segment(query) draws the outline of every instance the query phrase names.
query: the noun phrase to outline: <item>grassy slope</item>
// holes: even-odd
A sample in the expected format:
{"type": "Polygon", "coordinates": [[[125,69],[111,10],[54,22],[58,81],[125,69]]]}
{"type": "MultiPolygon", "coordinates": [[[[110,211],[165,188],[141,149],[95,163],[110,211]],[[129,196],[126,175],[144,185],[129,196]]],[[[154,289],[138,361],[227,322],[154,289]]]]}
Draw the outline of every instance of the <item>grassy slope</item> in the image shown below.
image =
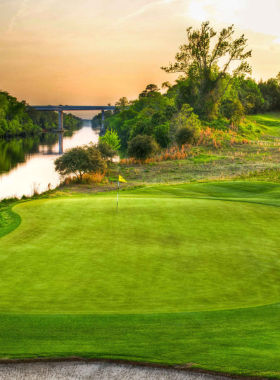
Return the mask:
{"type": "Polygon", "coordinates": [[[246,118],[246,120],[250,120],[248,121],[254,122],[256,128],[258,128],[263,132],[269,131],[271,133],[274,129],[274,133],[278,133],[279,135],[280,119],[280,113],[278,112],[269,112],[269,113],[253,115],[246,118]]]}
{"type": "Polygon", "coordinates": [[[115,216],[112,195],[83,198],[75,198],[70,202],[64,199],[26,203],[16,207],[22,218],[22,224],[17,230],[1,239],[0,258],[3,264],[1,309],[8,313],[0,316],[0,353],[1,357],[73,356],[117,358],[174,364],[195,363],[202,368],[226,372],[279,377],[280,368],[277,358],[280,347],[279,304],[249,308],[243,307],[279,301],[279,208],[280,189],[278,185],[263,183],[224,183],[147,188],[121,193],[120,213],[115,216]],[[175,311],[231,307],[235,310],[180,312],[175,311]],[[114,315],[72,315],[79,310],[85,313],[99,312],[103,310],[114,315]],[[215,198],[247,202],[226,202],[193,198],[215,198]],[[45,312],[45,315],[25,315],[26,311],[45,312]],[[46,313],[60,311],[65,315],[51,315],[46,313]],[[274,204],[279,207],[270,207],[254,203],[274,204]],[[77,246],[76,231],[82,238],[77,246]],[[22,313],[17,315],[9,314],[8,311],[22,313]],[[22,250],[15,249],[20,244],[22,250]]]}
{"type": "Polygon", "coordinates": [[[21,220],[20,216],[12,211],[12,206],[10,205],[11,204],[7,205],[5,203],[1,203],[3,204],[0,204],[0,237],[6,235],[11,232],[19,226],[21,222],[21,220]]]}

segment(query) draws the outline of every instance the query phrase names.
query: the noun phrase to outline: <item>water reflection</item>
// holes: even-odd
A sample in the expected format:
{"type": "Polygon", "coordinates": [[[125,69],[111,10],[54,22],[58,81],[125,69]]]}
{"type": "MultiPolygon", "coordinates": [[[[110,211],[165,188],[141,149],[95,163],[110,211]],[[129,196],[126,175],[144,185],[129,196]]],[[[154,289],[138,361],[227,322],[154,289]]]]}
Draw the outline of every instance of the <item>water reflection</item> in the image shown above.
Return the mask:
{"type": "Polygon", "coordinates": [[[39,185],[39,191],[45,191],[50,183],[53,188],[59,184],[59,176],[54,170],[54,160],[67,149],[92,142],[97,144],[99,135],[99,131],[91,128],[89,124],[84,124],[83,128],[78,131],[68,131],[63,134],[61,133],[54,134],[48,133],[38,136],[31,136],[23,138],[15,138],[7,140],[0,140],[0,199],[15,195],[19,197],[23,195],[30,195],[34,187],[39,185]]]}

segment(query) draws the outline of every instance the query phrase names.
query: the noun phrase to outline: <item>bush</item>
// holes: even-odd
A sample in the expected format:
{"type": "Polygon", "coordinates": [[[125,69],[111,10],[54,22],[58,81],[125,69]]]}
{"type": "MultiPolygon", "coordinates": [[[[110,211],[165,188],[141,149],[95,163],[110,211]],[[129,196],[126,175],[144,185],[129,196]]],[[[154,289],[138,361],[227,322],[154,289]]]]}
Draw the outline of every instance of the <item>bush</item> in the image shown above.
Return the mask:
{"type": "Polygon", "coordinates": [[[167,121],[167,123],[159,125],[160,126],[155,127],[154,132],[154,136],[156,139],[156,140],[162,148],[166,148],[167,146],[171,141],[170,136],[170,131],[169,124],[167,121]]]}
{"type": "Polygon", "coordinates": [[[91,144],[92,145],[86,145],[82,147],[77,147],[70,149],[64,153],[64,155],[56,159],[54,163],[55,165],[55,170],[59,172],[61,176],[64,176],[72,174],[76,175],[81,182],[84,174],[89,173],[93,173],[104,172],[107,167],[106,163],[97,147],[91,144]]]}
{"type": "Polygon", "coordinates": [[[152,156],[159,150],[159,146],[158,145],[152,136],[144,135],[139,135],[135,137],[128,143],[128,150],[127,150],[129,157],[134,157],[134,158],[143,160],[148,158],[152,156]]]}
{"type": "Polygon", "coordinates": [[[112,160],[115,156],[119,155],[118,154],[117,150],[115,150],[105,141],[100,140],[98,144],[98,148],[103,158],[107,160],[111,159],[112,160]]]}
{"type": "MultiPolygon", "coordinates": [[[[199,130],[201,127],[201,123],[197,115],[193,113],[193,109],[187,104],[184,104],[181,110],[177,116],[171,121],[170,128],[171,135],[177,136],[177,132],[179,136],[187,136],[182,139],[186,141],[183,144],[187,142],[191,143],[195,140],[199,130]],[[190,132],[188,133],[187,131],[183,132],[183,131],[179,132],[180,129],[185,130],[186,127],[190,132]],[[190,131],[193,130],[193,132],[190,131]]],[[[182,145],[180,142],[178,145],[182,145]]],[[[177,141],[175,136],[175,141],[177,141]]]]}
{"type": "Polygon", "coordinates": [[[178,146],[181,146],[187,143],[192,144],[193,144],[198,141],[199,135],[198,130],[190,127],[183,127],[179,129],[178,129],[175,135],[175,140],[178,146]]]}
{"type": "Polygon", "coordinates": [[[99,138],[101,139],[100,140],[107,143],[113,150],[117,150],[119,149],[121,145],[120,144],[121,141],[118,136],[117,132],[113,131],[115,130],[110,130],[108,128],[104,136],[99,138]]]}

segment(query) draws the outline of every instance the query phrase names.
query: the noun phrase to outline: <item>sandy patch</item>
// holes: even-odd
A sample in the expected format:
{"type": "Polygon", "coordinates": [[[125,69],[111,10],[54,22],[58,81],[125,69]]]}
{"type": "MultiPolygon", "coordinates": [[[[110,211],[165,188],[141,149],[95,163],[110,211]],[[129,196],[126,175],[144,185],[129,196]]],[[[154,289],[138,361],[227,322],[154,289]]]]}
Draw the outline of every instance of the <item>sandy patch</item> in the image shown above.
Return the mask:
{"type": "Polygon", "coordinates": [[[99,380],[171,380],[205,380],[226,379],[219,376],[214,376],[207,374],[200,374],[189,372],[181,371],[174,369],[161,369],[122,364],[100,363],[63,362],[61,363],[57,362],[55,363],[29,363],[7,364],[0,364],[0,380],[92,380],[90,379],[99,380]]]}

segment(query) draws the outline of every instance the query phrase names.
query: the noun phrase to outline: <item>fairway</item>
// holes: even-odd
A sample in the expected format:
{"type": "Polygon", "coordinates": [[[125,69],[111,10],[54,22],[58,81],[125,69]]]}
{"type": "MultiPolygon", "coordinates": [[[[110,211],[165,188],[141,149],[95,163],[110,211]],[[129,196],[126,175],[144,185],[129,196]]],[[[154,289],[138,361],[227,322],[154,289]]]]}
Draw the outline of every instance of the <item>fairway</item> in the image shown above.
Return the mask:
{"type": "MultiPolygon", "coordinates": [[[[169,363],[193,362],[202,368],[220,370],[224,367],[231,373],[247,372],[253,368],[250,359],[240,368],[240,359],[234,366],[231,355],[213,359],[214,351],[231,344],[231,351],[237,349],[239,353],[249,345],[245,341],[252,332],[251,328],[255,323],[259,332],[271,327],[279,322],[277,304],[280,300],[280,210],[279,206],[280,186],[271,184],[233,182],[146,188],[121,192],[119,210],[116,215],[116,194],[35,200],[18,204],[12,210],[21,217],[21,225],[0,239],[1,278],[0,317],[1,330],[0,349],[1,357],[68,356],[103,357],[169,363]],[[162,341],[154,353],[149,351],[158,340],[162,341]],[[193,351],[189,347],[190,340],[196,336],[193,351]],[[200,345],[210,344],[206,355],[200,345]],[[241,326],[237,321],[245,318],[241,326]],[[181,346],[179,350],[175,349],[174,344],[181,346]],[[240,343],[231,343],[238,338],[240,343]],[[169,332],[166,338],[166,327],[169,332]]],[[[263,336],[254,345],[263,372],[262,356],[272,361],[273,354],[267,357],[260,346],[263,336]]],[[[277,353],[279,343],[272,349],[277,353]]]]}

